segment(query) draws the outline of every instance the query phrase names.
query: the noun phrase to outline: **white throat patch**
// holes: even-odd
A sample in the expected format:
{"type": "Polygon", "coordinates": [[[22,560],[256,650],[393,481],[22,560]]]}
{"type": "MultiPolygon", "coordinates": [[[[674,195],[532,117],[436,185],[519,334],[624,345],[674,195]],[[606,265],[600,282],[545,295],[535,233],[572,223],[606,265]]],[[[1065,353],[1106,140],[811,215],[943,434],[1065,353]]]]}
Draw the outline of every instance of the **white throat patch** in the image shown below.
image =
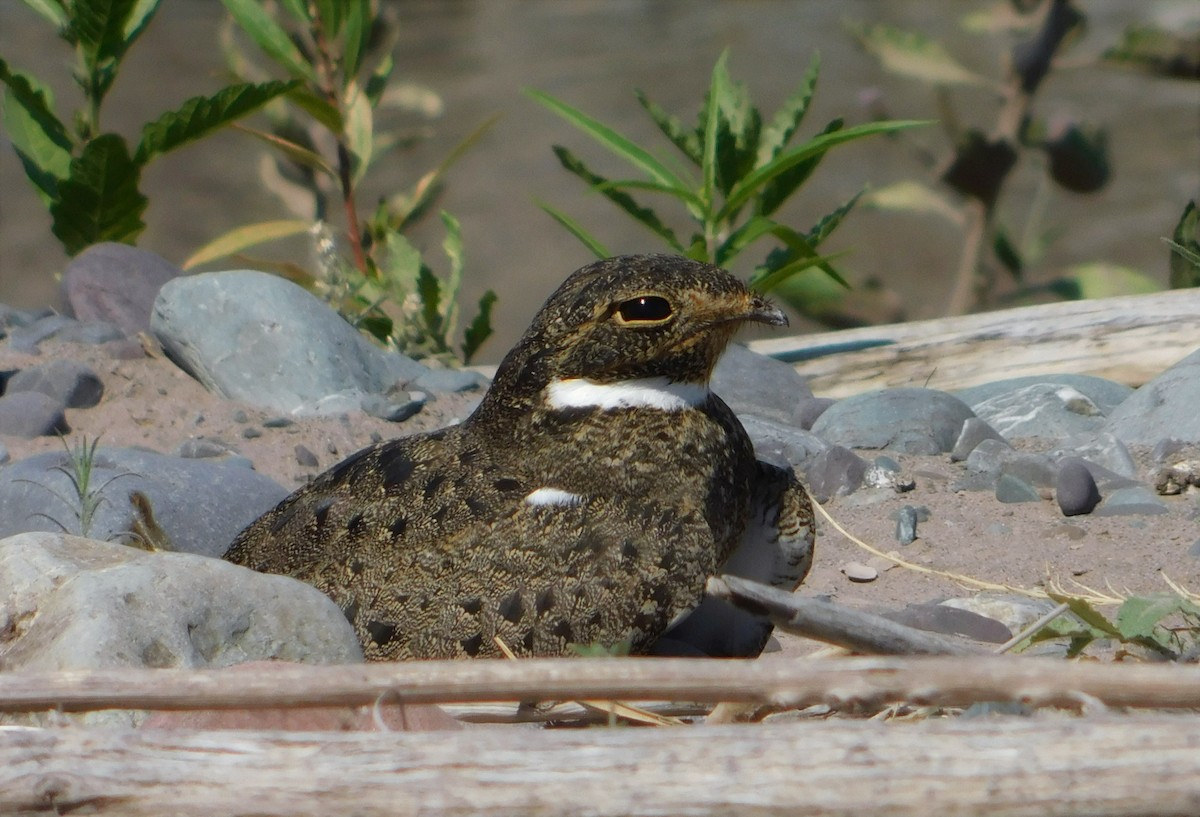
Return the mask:
{"type": "Polygon", "coordinates": [[[642,407],[671,411],[679,411],[703,404],[710,395],[708,384],[672,382],[667,377],[654,377],[609,383],[596,383],[581,378],[551,381],[546,391],[547,404],[553,409],[594,408],[608,409],[642,407]]]}

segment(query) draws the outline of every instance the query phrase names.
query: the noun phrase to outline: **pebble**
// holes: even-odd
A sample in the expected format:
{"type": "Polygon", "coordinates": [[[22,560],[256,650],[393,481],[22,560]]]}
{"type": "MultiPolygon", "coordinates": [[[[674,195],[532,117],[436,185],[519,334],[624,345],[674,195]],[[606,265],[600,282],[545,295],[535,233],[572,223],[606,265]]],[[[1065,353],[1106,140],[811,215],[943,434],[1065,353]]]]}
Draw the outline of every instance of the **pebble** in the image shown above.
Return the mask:
{"type": "Polygon", "coordinates": [[[17,371],[7,382],[7,393],[26,392],[39,392],[53,398],[68,408],[89,408],[99,404],[104,392],[103,383],[95,371],[85,364],[66,359],[58,359],[17,371]]]}
{"type": "MultiPolygon", "coordinates": [[[[903,545],[908,545],[917,539],[917,527],[920,516],[917,508],[910,505],[905,505],[896,511],[896,528],[895,535],[897,540],[903,545]]],[[[926,519],[929,514],[928,509],[924,509],[926,519]]]]}
{"type": "Polygon", "coordinates": [[[1100,502],[1101,496],[1096,482],[1084,461],[1077,458],[1068,458],[1060,461],[1055,487],[1055,497],[1063,516],[1076,516],[1090,513],[1100,502]]]}
{"type": "Polygon", "coordinates": [[[1167,508],[1158,498],[1154,492],[1143,486],[1138,485],[1118,489],[1110,493],[1100,507],[1093,511],[1093,515],[1100,516],[1155,515],[1167,513],[1167,508]]]}
{"type": "Polygon", "coordinates": [[[878,570],[874,568],[856,561],[852,561],[843,564],[840,569],[843,574],[851,581],[859,583],[866,583],[871,582],[877,579],[879,574],[878,570]]]}
{"type": "Polygon", "coordinates": [[[0,395],[0,435],[9,435],[26,439],[68,433],[70,429],[65,418],[65,406],[61,401],[37,391],[23,391],[0,395]]]}
{"type": "Polygon", "coordinates": [[[1001,474],[996,483],[995,494],[997,500],[1003,503],[1010,504],[1039,501],[1041,497],[1036,488],[1024,480],[1011,474],[1001,474]]]}
{"type": "Polygon", "coordinates": [[[151,329],[168,354],[209,389],[222,396],[280,414],[329,414],[358,409],[364,395],[384,393],[395,385],[409,383],[429,371],[423,364],[376,346],[311,293],[279,277],[255,271],[239,270],[209,273],[173,279],[160,289],[151,318],[151,329]]]}
{"type": "Polygon", "coordinates": [[[230,447],[222,441],[216,439],[204,437],[186,439],[176,447],[175,455],[182,458],[199,459],[222,457],[231,452],[230,447]]]}
{"type": "Polygon", "coordinates": [[[117,326],[122,336],[132,337],[149,330],[151,311],[158,292],[165,283],[184,274],[182,270],[154,253],[121,243],[105,242],[90,247],[71,260],[62,275],[61,292],[67,312],[82,321],[103,321],[117,326]]]}
{"type": "Polygon", "coordinates": [[[319,461],[315,453],[302,444],[297,444],[294,448],[294,453],[298,464],[302,466],[315,468],[319,465],[319,461]]]}
{"type": "Polygon", "coordinates": [[[392,422],[401,422],[415,415],[424,405],[426,401],[422,398],[412,398],[405,394],[389,395],[368,394],[361,398],[361,409],[368,415],[392,422]]]}
{"type": "Polygon", "coordinates": [[[965,403],[947,393],[925,388],[894,388],[866,393],[842,399],[827,409],[812,426],[812,432],[829,444],[861,449],[884,449],[913,454],[936,454],[951,451],[965,421],[974,415],[965,403]]]}

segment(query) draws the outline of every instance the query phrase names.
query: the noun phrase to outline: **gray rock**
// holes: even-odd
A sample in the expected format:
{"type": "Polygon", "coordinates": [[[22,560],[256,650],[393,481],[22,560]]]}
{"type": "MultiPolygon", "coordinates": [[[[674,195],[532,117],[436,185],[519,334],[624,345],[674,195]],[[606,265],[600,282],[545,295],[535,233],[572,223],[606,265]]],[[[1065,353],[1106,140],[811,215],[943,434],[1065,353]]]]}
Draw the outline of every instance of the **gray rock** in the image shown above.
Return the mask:
{"type": "Polygon", "coordinates": [[[814,397],[800,403],[795,413],[795,421],[801,429],[810,430],[816,421],[836,400],[830,398],[814,397]]]}
{"type": "Polygon", "coordinates": [[[1067,386],[1080,392],[1088,398],[1106,415],[1133,393],[1130,387],[1111,380],[1090,375],[1072,374],[1047,374],[1017,377],[992,382],[956,391],[955,395],[972,407],[998,396],[1011,393],[1033,385],[1067,386]]]}
{"type": "Polygon", "coordinates": [[[10,454],[7,448],[1,440],[0,443],[0,466],[5,464],[11,459],[10,454]]]}
{"type": "Polygon", "coordinates": [[[903,545],[910,544],[917,539],[918,512],[912,505],[906,505],[898,510],[896,517],[896,539],[903,545]]]}
{"type": "Polygon", "coordinates": [[[38,344],[62,331],[67,327],[77,324],[76,320],[68,316],[59,314],[50,314],[31,323],[14,328],[9,333],[8,342],[12,349],[28,353],[38,353],[38,344]]]}
{"type": "Polygon", "coordinates": [[[940,605],[971,611],[998,621],[1004,625],[1014,634],[1024,631],[1056,605],[1048,600],[1038,600],[1023,596],[1007,594],[981,593],[973,596],[943,600],[940,605]]]}
{"type": "Polygon", "coordinates": [[[65,406],[62,402],[40,392],[32,391],[21,391],[0,396],[0,435],[9,435],[27,439],[69,432],[69,427],[64,416],[65,406]]]}
{"type": "MultiPolygon", "coordinates": [[[[92,465],[91,484],[102,498],[93,515],[87,534],[92,538],[110,540],[128,536],[135,523],[129,498],[132,491],[141,491],[150,501],[155,520],[170,539],[173,550],[211,556],[222,556],[236,533],[285,497],[288,492],[268,477],[238,465],[209,460],[185,459],[129,448],[97,448],[92,465]]],[[[67,472],[72,469],[66,451],[37,454],[0,469],[0,538],[30,531],[80,532],[80,507],[67,472]]]]}
{"type": "Polygon", "coordinates": [[[83,321],[85,322],[73,322],[65,325],[54,336],[57,341],[94,345],[98,345],[126,339],[124,331],[115,324],[107,322],[83,321]]]}
{"type": "Polygon", "coordinates": [[[125,334],[131,337],[150,328],[151,311],[158,292],[165,283],[184,274],[179,268],[153,253],[123,244],[107,242],[91,246],[71,261],[62,275],[61,290],[66,311],[81,321],[104,321],[115,325],[125,334]]]}
{"type": "Polygon", "coordinates": [[[751,414],[743,414],[739,418],[752,441],[758,458],[782,467],[791,467],[799,471],[805,471],[814,458],[830,446],[811,433],[787,424],[777,422],[751,414]]]}
{"type": "Polygon", "coordinates": [[[294,448],[294,452],[297,463],[302,466],[315,468],[319,465],[319,461],[315,453],[310,449],[302,444],[297,444],[294,448]]]}
{"type": "Polygon", "coordinates": [[[1118,489],[1109,493],[1100,507],[1093,511],[1094,516],[1157,515],[1167,513],[1168,509],[1151,490],[1143,486],[1133,486],[1118,489]]]}
{"type": "MultiPolygon", "coordinates": [[[[1081,458],[1096,466],[1100,466],[1110,472],[1126,477],[1136,477],[1138,468],[1126,445],[1108,431],[1071,437],[1061,446],[1049,452],[1050,458],[1056,460],[1072,456],[1081,458]]],[[[1093,476],[1099,478],[1094,469],[1093,476]]]]}
{"type": "Polygon", "coordinates": [[[188,459],[204,459],[222,457],[233,451],[229,445],[218,439],[203,437],[186,439],[178,445],[174,452],[175,456],[188,459]]]}
{"type": "Polygon", "coordinates": [[[96,405],[104,394],[104,386],[98,375],[86,364],[66,359],[57,359],[16,372],[9,380],[7,386],[7,393],[24,392],[39,392],[53,398],[69,408],[88,408],[96,405]]]}
{"type": "Polygon", "coordinates": [[[1137,390],[1110,414],[1104,429],[1128,444],[1153,445],[1166,437],[1190,443],[1200,442],[1200,381],[1200,350],[1197,350],[1137,390]]]}
{"type": "Polygon", "coordinates": [[[1075,434],[1098,430],[1105,423],[1105,416],[1101,407],[1087,395],[1070,385],[1037,383],[997,395],[971,405],[976,414],[990,424],[997,433],[1007,438],[1044,438],[1059,439],[1075,434]]]}
{"type": "Polygon", "coordinates": [[[969,407],[960,400],[944,392],[920,388],[895,388],[861,394],[842,399],[825,411],[812,426],[812,432],[832,445],[863,449],[886,449],[915,454],[935,454],[951,451],[965,420],[974,416],[969,407]]]}
{"type": "Polygon", "coordinates": [[[169,354],[204,385],[223,396],[284,414],[341,412],[358,408],[364,394],[379,394],[414,380],[429,370],[420,363],[376,347],[327,306],[299,286],[267,273],[244,270],[197,275],[173,280],[162,287],[154,306],[150,327],[169,354]]]}
{"type": "Polygon", "coordinates": [[[919,603],[910,605],[900,610],[886,613],[885,617],[898,623],[928,631],[959,636],[986,643],[1005,643],[1013,634],[1003,623],[973,611],[938,603],[919,603]]]}
{"type": "Polygon", "coordinates": [[[426,397],[403,393],[386,395],[368,394],[361,399],[361,408],[368,415],[392,422],[401,422],[413,416],[422,408],[426,401],[426,397]]]}
{"type": "MultiPolygon", "coordinates": [[[[316,589],[288,577],[258,573],[226,562],[191,554],[150,553],[115,544],[50,533],[27,533],[0,541],[0,671],[36,671],[132,667],[179,668],[222,667],[249,661],[273,659],[314,663],[347,663],[361,661],[361,650],[350,625],[335,604],[316,589]]],[[[133,724],[141,717],[127,711],[103,720],[133,724]]]]}
{"type": "Polygon", "coordinates": [[[1003,441],[987,439],[981,442],[967,458],[965,462],[969,472],[997,478],[1003,475],[1010,475],[1024,482],[1048,488],[1054,484],[1056,470],[1050,459],[1046,455],[1016,450],[1003,441]]]}
{"type": "Polygon", "coordinates": [[[1064,516],[1072,516],[1090,513],[1100,502],[1101,496],[1095,480],[1084,461],[1078,458],[1068,458],[1060,461],[1056,479],[1055,492],[1056,500],[1064,516]]]}
{"type": "Polygon", "coordinates": [[[486,389],[490,382],[488,378],[478,372],[468,369],[435,369],[431,368],[414,379],[409,385],[415,388],[433,392],[452,393],[486,389]]]}
{"type": "Polygon", "coordinates": [[[1004,439],[988,438],[977,443],[965,460],[966,466],[971,472],[998,475],[1002,464],[1017,453],[1004,439]]]}
{"type": "Polygon", "coordinates": [[[979,444],[986,440],[995,440],[1007,443],[1002,436],[985,421],[977,417],[971,417],[966,419],[950,453],[951,461],[957,462],[966,460],[979,444]]]}
{"type": "Polygon", "coordinates": [[[1009,504],[1039,501],[1041,498],[1036,489],[1026,481],[1012,474],[1001,474],[996,483],[995,494],[998,501],[1009,504]]]}
{"type": "Polygon", "coordinates": [[[744,346],[734,343],[729,346],[715,368],[711,378],[712,389],[738,414],[749,413],[779,422],[798,425],[798,409],[802,403],[813,397],[806,380],[790,365],[750,350],[744,346]]]}
{"type": "Polygon", "coordinates": [[[0,328],[27,326],[45,317],[55,314],[53,310],[48,307],[44,307],[36,309],[22,309],[0,304],[0,328]]]}
{"type": "Polygon", "coordinates": [[[845,496],[851,494],[861,486],[869,464],[850,449],[835,445],[817,455],[807,470],[807,487],[818,502],[825,502],[836,496],[845,496]]]}

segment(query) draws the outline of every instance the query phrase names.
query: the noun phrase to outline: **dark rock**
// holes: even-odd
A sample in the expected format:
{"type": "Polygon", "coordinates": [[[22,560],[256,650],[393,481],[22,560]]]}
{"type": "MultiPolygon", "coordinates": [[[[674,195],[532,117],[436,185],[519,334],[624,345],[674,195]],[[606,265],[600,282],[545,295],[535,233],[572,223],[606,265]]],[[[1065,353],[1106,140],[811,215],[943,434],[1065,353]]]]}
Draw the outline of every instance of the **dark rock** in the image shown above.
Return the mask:
{"type": "Polygon", "coordinates": [[[301,466],[314,468],[319,465],[319,461],[316,455],[308,448],[302,444],[297,444],[294,449],[294,453],[297,461],[301,466]]]}
{"type": "Polygon", "coordinates": [[[263,428],[284,428],[295,424],[292,419],[285,417],[272,417],[265,419],[262,423],[263,428]]]}
{"type": "Polygon", "coordinates": [[[123,244],[106,242],[88,248],[69,263],[62,276],[61,291],[67,312],[82,321],[104,321],[115,325],[125,334],[131,337],[150,328],[150,317],[155,299],[160,289],[166,282],[183,275],[182,270],[153,253],[123,244]]]}
{"type": "Polygon", "coordinates": [[[812,426],[812,432],[830,444],[862,449],[886,449],[915,454],[935,454],[951,451],[965,420],[975,415],[962,401],[944,392],[920,388],[895,388],[861,394],[840,400],[824,412],[812,426]]]}
{"type": "Polygon", "coordinates": [[[1002,474],[997,480],[995,492],[996,497],[1000,502],[1009,504],[1039,501],[1041,498],[1036,489],[1026,481],[1010,474],[1002,474]]]}
{"type": "Polygon", "coordinates": [[[61,401],[40,392],[32,391],[22,391],[0,395],[0,435],[9,435],[29,439],[37,437],[68,433],[70,429],[65,418],[65,406],[61,401]]]}
{"type": "Polygon", "coordinates": [[[73,533],[85,533],[92,538],[110,540],[126,537],[136,528],[129,495],[136,490],[149,498],[155,520],[170,541],[173,550],[209,556],[222,556],[238,531],[282,500],[288,492],[268,477],[229,461],[179,458],[136,449],[122,448],[97,448],[92,464],[91,485],[101,499],[87,531],[80,531],[80,507],[67,472],[72,468],[67,452],[46,452],[12,463],[0,471],[0,538],[30,531],[60,531],[64,528],[73,533]]]}
{"type": "Polygon", "coordinates": [[[1055,493],[1056,500],[1064,516],[1072,516],[1090,513],[1100,502],[1101,496],[1095,480],[1084,462],[1077,458],[1068,458],[1060,462],[1056,480],[1055,493]]]}
{"type": "Polygon", "coordinates": [[[970,417],[965,420],[950,454],[951,461],[957,462],[966,460],[979,444],[985,440],[996,440],[1007,444],[1003,437],[985,421],[977,417],[970,417]]]}
{"type": "Polygon", "coordinates": [[[1011,631],[1001,622],[968,610],[935,603],[909,604],[901,610],[885,613],[885,617],[900,624],[928,631],[963,637],[986,643],[1004,643],[1012,637],[1011,631]]]}
{"type": "Polygon", "coordinates": [[[11,458],[8,450],[1,440],[0,442],[0,465],[6,464],[11,458]]]}
{"type": "Polygon", "coordinates": [[[917,539],[918,514],[917,509],[910,505],[905,505],[896,512],[896,539],[903,545],[908,545],[917,539]]]}
{"type": "Polygon", "coordinates": [[[57,359],[18,372],[8,380],[7,393],[26,392],[38,392],[53,398],[69,408],[88,408],[98,404],[104,392],[103,383],[95,372],[85,364],[67,359],[57,359]]]}
{"type": "Polygon", "coordinates": [[[357,410],[365,394],[380,394],[416,379],[429,370],[415,361],[373,345],[329,307],[297,285],[265,273],[245,270],[204,274],[172,280],[161,288],[151,320],[152,329],[169,355],[207,387],[221,395],[282,414],[312,413],[325,414],[357,410]]]}
{"type": "Polygon", "coordinates": [[[868,466],[866,461],[847,448],[835,445],[818,454],[813,460],[807,471],[807,487],[818,502],[825,502],[834,497],[849,495],[858,489],[861,485],[868,466]]]}
{"type": "Polygon", "coordinates": [[[1189,443],[1200,442],[1200,381],[1200,350],[1197,350],[1137,390],[1111,413],[1104,429],[1128,444],[1154,445],[1166,438],[1177,439],[1189,443]]]}
{"type": "Polygon", "coordinates": [[[368,415],[392,422],[403,422],[416,414],[424,405],[427,399],[414,395],[410,396],[401,394],[384,396],[384,395],[371,394],[364,396],[361,400],[361,408],[368,415]]]}

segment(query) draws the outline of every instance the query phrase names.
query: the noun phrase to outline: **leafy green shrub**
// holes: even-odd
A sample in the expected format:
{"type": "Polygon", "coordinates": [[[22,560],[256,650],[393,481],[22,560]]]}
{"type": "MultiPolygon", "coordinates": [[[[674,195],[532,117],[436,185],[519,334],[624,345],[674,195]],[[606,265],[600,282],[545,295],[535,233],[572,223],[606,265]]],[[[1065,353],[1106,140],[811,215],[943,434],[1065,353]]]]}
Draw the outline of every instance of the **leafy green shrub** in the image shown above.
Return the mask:
{"type": "MultiPolygon", "coordinates": [[[[187,268],[272,240],[306,233],[313,235],[321,272],[314,275],[292,264],[286,272],[322,293],[347,319],[385,343],[414,356],[469,361],[491,332],[490,317],[496,294],[485,293],[456,350],[454,346],[458,320],[457,302],[464,266],[463,241],[457,220],[443,212],[449,270],[439,277],[402,233],[430,210],[447,170],[495,120],[484,123],[411,189],[382,200],[364,217],[360,188],[375,160],[418,137],[410,132],[382,127],[385,112],[427,106],[433,95],[409,85],[389,88],[395,65],[391,56],[395,27],[384,12],[366,0],[308,2],[285,0],[271,7],[257,0],[222,0],[234,21],[272,66],[289,80],[289,93],[266,109],[270,130],[239,127],[277,152],[277,162],[268,166],[277,190],[286,177],[287,199],[300,218],[242,226],[212,241],[184,263],[187,268]],[[339,220],[344,241],[337,239],[329,222],[339,220]],[[344,260],[338,246],[344,243],[352,260],[344,260]]],[[[242,79],[267,75],[267,71],[243,53],[232,36],[226,44],[227,63],[242,79]]]]}
{"type": "Polygon", "coordinates": [[[57,28],[61,38],[75,50],[77,65],[73,77],[84,95],[84,106],[76,111],[71,127],[57,114],[51,89],[35,77],[19,72],[0,57],[0,80],[3,84],[3,125],[33,186],[52,216],[52,231],[71,256],[100,241],[134,242],[145,226],[141,218],[148,201],[139,188],[142,169],[154,158],[202,138],[248,114],[270,100],[295,89],[295,82],[239,83],[225,87],[213,95],[194,97],[142,127],[140,140],[132,152],[123,136],[102,130],[101,116],[105,97],[113,85],[125,54],[148,27],[162,0],[24,0],[28,5],[57,28]]]}
{"type": "MultiPolygon", "coordinates": [[[[733,81],[727,69],[727,52],[718,59],[695,128],[689,128],[638,92],[636,98],[664,136],[698,171],[698,176],[675,168],[606,125],[542,91],[527,89],[527,94],[635,168],[644,178],[632,180],[611,180],[594,172],[567,147],[553,147],[562,166],[660,238],[669,250],[723,267],[760,240],[771,239],[774,246],[755,267],[750,283],[764,292],[773,290],[797,310],[812,314],[818,303],[827,303],[828,277],[797,275],[818,269],[838,283],[845,283],[818,249],[852,209],[858,195],[843,203],[804,232],[779,222],[774,214],[809,178],[830,148],[871,135],[893,132],[924,123],[908,121],[876,122],[847,128],[839,118],[807,141],[788,147],[810,106],[819,74],[819,59],[814,57],[800,85],[768,123],[752,103],[745,85],[733,81]],[[634,199],[633,190],[661,195],[680,205],[696,231],[683,239],[652,209],[634,199]]],[[[543,203],[542,208],[600,258],[611,254],[594,235],[557,208],[543,203]]]]}

